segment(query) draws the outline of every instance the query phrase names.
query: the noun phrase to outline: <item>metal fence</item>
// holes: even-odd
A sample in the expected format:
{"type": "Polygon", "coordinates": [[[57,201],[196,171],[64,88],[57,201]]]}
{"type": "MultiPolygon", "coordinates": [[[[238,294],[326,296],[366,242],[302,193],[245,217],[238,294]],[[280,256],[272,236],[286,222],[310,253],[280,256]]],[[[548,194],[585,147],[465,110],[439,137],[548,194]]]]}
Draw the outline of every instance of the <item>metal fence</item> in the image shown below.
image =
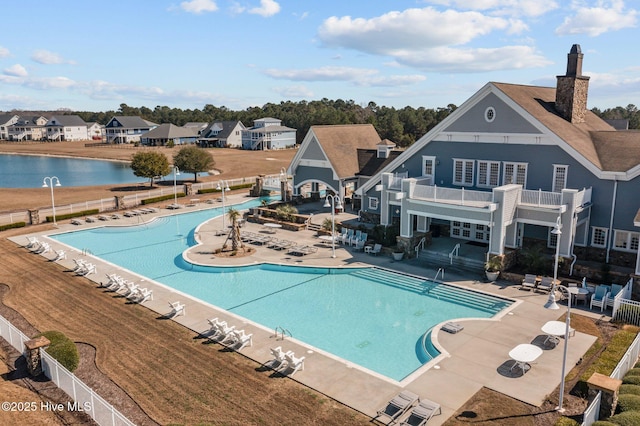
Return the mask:
{"type": "MultiPolygon", "coordinates": [[[[117,208],[115,197],[102,199],[72,204],[55,206],[56,215],[62,215],[87,210],[97,209],[101,212],[112,211],[117,208]]],[[[183,191],[183,185],[178,186],[164,187],[138,192],[123,197],[124,205],[128,208],[139,206],[145,198],[146,199],[168,195],[183,191]]],[[[216,189],[219,185],[231,187],[255,182],[257,176],[246,177],[219,181],[200,182],[191,184],[194,192],[193,196],[197,198],[197,191],[204,189],[216,189]]],[[[10,224],[18,222],[23,222],[30,223],[30,217],[28,211],[20,211],[18,212],[0,214],[0,225],[10,224]]],[[[53,209],[50,207],[39,209],[41,222],[46,221],[46,216],[53,216],[53,209]]],[[[271,181],[275,179],[280,179],[279,175],[265,175],[264,181],[271,181]]]]}
{"type": "MultiPolygon", "coordinates": [[[[44,374],[62,390],[70,396],[74,402],[71,407],[66,408],[85,412],[100,425],[124,426],[136,426],[111,405],[43,350],[40,351],[44,374]]],[[[5,318],[0,315],[0,336],[9,342],[15,349],[24,354],[24,343],[30,339],[5,318]]]]}

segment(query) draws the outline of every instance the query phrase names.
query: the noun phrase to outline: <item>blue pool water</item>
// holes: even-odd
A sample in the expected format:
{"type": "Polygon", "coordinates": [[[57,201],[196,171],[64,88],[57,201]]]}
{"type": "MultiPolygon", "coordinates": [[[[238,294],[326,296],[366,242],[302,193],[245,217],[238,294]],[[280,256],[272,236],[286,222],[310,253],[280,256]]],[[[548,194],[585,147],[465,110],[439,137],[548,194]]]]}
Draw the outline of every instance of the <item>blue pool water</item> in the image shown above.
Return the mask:
{"type": "MultiPolygon", "coordinates": [[[[312,268],[277,265],[262,265],[234,268],[221,268],[194,266],[184,262],[180,253],[195,244],[193,233],[197,225],[220,214],[220,208],[160,218],[148,225],[128,227],[107,227],[55,235],[51,237],[80,250],[89,249],[94,255],[272,329],[282,327],[290,331],[295,338],[392,379],[401,380],[431,358],[423,346],[424,335],[436,324],[449,319],[466,317],[485,318],[491,317],[511,303],[507,300],[377,268],[312,268]]],[[[258,205],[260,201],[251,201],[235,207],[241,209],[258,205]]]]}

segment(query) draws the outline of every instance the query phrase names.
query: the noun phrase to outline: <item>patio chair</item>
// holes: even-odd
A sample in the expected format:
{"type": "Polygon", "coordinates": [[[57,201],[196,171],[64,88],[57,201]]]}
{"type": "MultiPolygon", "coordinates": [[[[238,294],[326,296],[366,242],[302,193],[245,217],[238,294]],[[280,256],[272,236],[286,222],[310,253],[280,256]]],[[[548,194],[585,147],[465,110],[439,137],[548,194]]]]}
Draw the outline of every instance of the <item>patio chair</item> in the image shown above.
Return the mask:
{"type": "Polygon", "coordinates": [[[360,230],[356,230],[354,235],[351,236],[349,241],[349,245],[352,246],[356,244],[361,238],[362,231],[360,230]]]}
{"type": "Polygon", "coordinates": [[[93,223],[97,221],[98,220],[94,217],[92,216],[88,216],[84,218],[87,223],[93,223]]]}
{"type": "Polygon", "coordinates": [[[613,308],[614,302],[617,295],[623,288],[623,286],[616,284],[612,284],[610,293],[607,299],[607,303],[606,307],[610,307],[613,308]]]}
{"type": "Polygon", "coordinates": [[[37,237],[32,237],[28,236],[27,238],[28,240],[28,244],[24,247],[29,248],[31,248],[36,246],[40,244],[39,239],[38,241],[37,237]]]}
{"type": "Polygon", "coordinates": [[[285,359],[287,363],[287,370],[291,369],[293,371],[288,376],[292,376],[299,370],[304,370],[304,362],[305,358],[304,356],[297,358],[294,353],[294,352],[290,351],[285,354],[285,359]]]}
{"type": "Polygon", "coordinates": [[[421,400],[417,406],[412,409],[409,416],[405,420],[400,423],[400,426],[421,426],[426,425],[429,420],[436,414],[441,414],[441,406],[433,401],[425,400],[421,400]]]}
{"type": "Polygon", "coordinates": [[[80,220],[76,219],[72,219],[71,222],[71,224],[76,225],[81,225],[83,224],[80,220]]]}
{"type": "Polygon", "coordinates": [[[548,277],[546,276],[544,277],[543,277],[540,283],[536,286],[536,290],[548,291],[549,292],[553,288],[554,280],[552,277],[548,277]]]}
{"type": "Polygon", "coordinates": [[[56,250],[55,253],[56,254],[54,258],[51,259],[51,261],[55,262],[67,258],[66,253],[64,250],[56,250]]]}
{"type": "Polygon", "coordinates": [[[104,215],[99,215],[97,216],[98,220],[104,221],[108,221],[109,219],[110,218],[104,215]]]}
{"type": "Polygon", "coordinates": [[[281,346],[279,346],[275,348],[270,348],[270,352],[273,358],[270,362],[272,368],[279,368],[287,365],[285,354],[294,354],[291,351],[285,352],[282,350],[281,346]]]}
{"type": "Polygon", "coordinates": [[[536,275],[532,274],[526,274],[525,277],[522,282],[521,287],[521,288],[534,289],[536,288],[537,280],[537,279],[536,275]]]}
{"type": "Polygon", "coordinates": [[[378,255],[381,252],[382,246],[381,244],[374,244],[374,245],[370,252],[369,253],[374,255],[378,255]]]}
{"type": "Polygon", "coordinates": [[[229,346],[233,346],[236,351],[240,351],[246,346],[252,346],[252,334],[246,334],[244,330],[233,330],[231,333],[233,341],[229,346]]]}
{"type": "Polygon", "coordinates": [[[175,302],[168,302],[169,305],[171,309],[171,311],[168,315],[171,317],[176,317],[174,316],[183,315],[183,317],[186,313],[186,306],[178,301],[175,302]]]}
{"type": "Polygon", "coordinates": [[[608,286],[598,285],[596,288],[595,292],[591,297],[590,305],[590,309],[593,309],[594,306],[599,306],[602,312],[607,305],[607,301],[609,293],[608,286]]]}
{"type": "Polygon", "coordinates": [[[377,411],[376,416],[372,419],[377,420],[381,417],[385,418],[387,424],[395,423],[415,402],[419,401],[419,396],[407,390],[403,390],[388,402],[385,407],[377,411]]]}
{"type": "Polygon", "coordinates": [[[568,300],[571,295],[569,292],[567,287],[560,285],[555,289],[560,293],[560,301],[568,300]]]}
{"type": "Polygon", "coordinates": [[[131,300],[136,303],[141,304],[147,301],[148,300],[153,300],[153,290],[150,290],[146,288],[138,288],[135,293],[131,296],[127,297],[131,300]]]}

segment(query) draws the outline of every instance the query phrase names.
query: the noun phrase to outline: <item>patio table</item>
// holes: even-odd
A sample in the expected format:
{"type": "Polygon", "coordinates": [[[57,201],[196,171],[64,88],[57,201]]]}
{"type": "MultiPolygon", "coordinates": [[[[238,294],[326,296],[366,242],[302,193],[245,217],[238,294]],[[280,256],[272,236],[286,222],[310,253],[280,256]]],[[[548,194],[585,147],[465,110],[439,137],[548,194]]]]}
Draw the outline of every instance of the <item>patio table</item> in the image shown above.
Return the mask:
{"type": "Polygon", "coordinates": [[[544,342],[545,345],[549,340],[554,341],[555,344],[559,343],[560,336],[564,336],[566,331],[566,323],[559,321],[549,321],[543,325],[541,329],[547,336],[544,342]]]}
{"type": "Polygon", "coordinates": [[[536,360],[543,352],[541,348],[537,346],[530,344],[519,344],[509,352],[509,356],[514,362],[510,370],[517,366],[522,369],[523,375],[526,371],[526,368],[528,365],[530,370],[530,363],[536,360]]]}

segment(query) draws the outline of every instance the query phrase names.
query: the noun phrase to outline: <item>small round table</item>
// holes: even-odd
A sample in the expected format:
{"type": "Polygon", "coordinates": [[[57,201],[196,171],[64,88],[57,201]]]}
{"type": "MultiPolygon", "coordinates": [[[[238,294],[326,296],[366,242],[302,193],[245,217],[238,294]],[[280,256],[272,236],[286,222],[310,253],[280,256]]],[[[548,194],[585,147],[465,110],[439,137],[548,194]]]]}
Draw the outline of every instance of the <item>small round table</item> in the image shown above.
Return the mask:
{"type": "Polygon", "coordinates": [[[326,244],[330,244],[335,241],[337,241],[336,237],[333,237],[329,235],[322,235],[317,238],[322,241],[321,242],[326,244]]]}
{"type": "Polygon", "coordinates": [[[537,346],[530,344],[519,344],[509,352],[510,358],[514,360],[514,364],[512,365],[511,370],[518,365],[522,369],[523,375],[526,371],[528,366],[530,370],[530,363],[536,360],[543,352],[541,348],[537,346]]]}
{"type": "Polygon", "coordinates": [[[564,336],[566,331],[566,323],[559,321],[549,321],[541,327],[542,332],[548,335],[543,344],[545,344],[550,340],[555,344],[559,343],[560,336],[564,336]]]}
{"type": "MultiPolygon", "coordinates": [[[[578,296],[585,296],[589,294],[589,293],[588,289],[581,287],[568,287],[568,291],[573,299],[575,300],[576,305],[579,298],[578,296]]],[[[585,301],[585,305],[587,300],[586,298],[581,298],[585,301]]]]}

